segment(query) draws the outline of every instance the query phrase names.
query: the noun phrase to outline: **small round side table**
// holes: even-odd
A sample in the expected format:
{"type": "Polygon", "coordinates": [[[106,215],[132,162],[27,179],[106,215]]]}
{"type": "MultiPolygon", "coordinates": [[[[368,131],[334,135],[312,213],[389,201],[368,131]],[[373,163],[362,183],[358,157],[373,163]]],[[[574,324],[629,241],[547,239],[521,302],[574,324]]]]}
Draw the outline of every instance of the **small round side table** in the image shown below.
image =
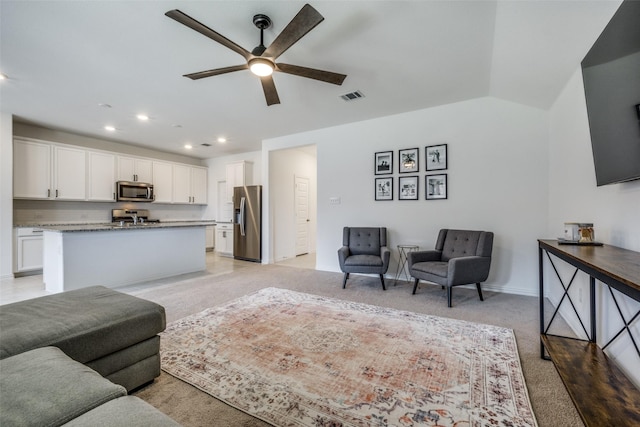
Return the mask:
{"type": "Polygon", "coordinates": [[[410,280],[410,276],[407,270],[407,255],[409,252],[418,251],[420,246],[414,245],[397,245],[399,253],[398,267],[396,273],[394,286],[403,274],[406,282],[410,280]]]}

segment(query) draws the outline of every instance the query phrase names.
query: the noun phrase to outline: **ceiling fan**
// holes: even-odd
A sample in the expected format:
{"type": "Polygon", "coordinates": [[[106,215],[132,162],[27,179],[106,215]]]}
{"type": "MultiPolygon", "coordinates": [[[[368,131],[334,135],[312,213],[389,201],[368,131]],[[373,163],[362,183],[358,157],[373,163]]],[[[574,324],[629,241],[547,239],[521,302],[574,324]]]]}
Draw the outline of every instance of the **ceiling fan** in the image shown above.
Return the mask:
{"type": "Polygon", "coordinates": [[[263,31],[271,26],[272,22],[268,16],[261,14],[253,16],[253,23],[260,31],[260,44],[250,52],[208,27],[177,9],[166,12],[165,15],[206,36],[239,54],[245,58],[246,64],[209,70],[183,75],[194,80],[242,70],[249,69],[260,78],[268,106],[281,103],[271,74],[276,71],[340,85],[347,76],[342,74],[294,65],[275,62],[277,58],[325,19],[323,16],[309,4],[305,4],[299,12],[269,46],[265,47],[263,41],[263,31]]]}

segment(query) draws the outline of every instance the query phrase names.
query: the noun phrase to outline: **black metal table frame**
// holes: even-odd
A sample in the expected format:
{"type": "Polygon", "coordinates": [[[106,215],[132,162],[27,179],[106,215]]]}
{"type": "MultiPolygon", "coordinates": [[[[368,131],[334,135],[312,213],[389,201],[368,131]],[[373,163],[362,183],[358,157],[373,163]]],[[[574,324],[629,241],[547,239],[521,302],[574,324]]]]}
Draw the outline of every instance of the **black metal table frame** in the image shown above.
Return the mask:
{"type": "MultiPolygon", "coordinates": [[[[543,242],[539,242],[538,248],[539,262],[539,287],[540,333],[546,335],[554,320],[565,298],[569,301],[587,337],[589,342],[597,343],[596,326],[597,313],[596,300],[596,280],[606,284],[608,288],[624,326],[601,348],[605,349],[618,338],[623,332],[627,332],[640,359],[640,350],[629,327],[640,315],[640,310],[627,321],[611,288],[613,288],[636,301],[640,301],[640,293],[613,277],[595,269],[586,263],[580,261],[548,245],[543,246],[543,242]],[[544,254],[545,252],[562,287],[564,292],[548,324],[545,327],[544,302],[544,254]],[[569,290],[579,270],[589,275],[590,299],[590,332],[588,332],[569,294],[569,290]],[[551,257],[550,253],[576,268],[568,284],[564,283],[551,257]]],[[[541,340],[540,344],[541,350],[541,358],[548,360],[550,359],[545,353],[544,345],[541,340]]]]}

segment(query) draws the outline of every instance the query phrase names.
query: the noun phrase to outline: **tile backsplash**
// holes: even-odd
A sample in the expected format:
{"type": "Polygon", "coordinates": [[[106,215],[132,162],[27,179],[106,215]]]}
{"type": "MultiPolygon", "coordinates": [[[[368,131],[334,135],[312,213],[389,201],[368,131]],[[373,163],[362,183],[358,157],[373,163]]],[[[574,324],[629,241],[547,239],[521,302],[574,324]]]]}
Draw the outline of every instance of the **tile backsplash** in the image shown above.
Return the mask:
{"type": "Polygon", "coordinates": [[[14,199],[13,221],[15,225],[57,224],[84,223],[98,223],[111,222],[111,209],[133,209],[137,208],[150,210],[150,218],[168,221],[215,219],[203,217],[207,206],[193,205],[178,205],[143,203],[107,203],[85,202],[38,201],[14,199]]]}

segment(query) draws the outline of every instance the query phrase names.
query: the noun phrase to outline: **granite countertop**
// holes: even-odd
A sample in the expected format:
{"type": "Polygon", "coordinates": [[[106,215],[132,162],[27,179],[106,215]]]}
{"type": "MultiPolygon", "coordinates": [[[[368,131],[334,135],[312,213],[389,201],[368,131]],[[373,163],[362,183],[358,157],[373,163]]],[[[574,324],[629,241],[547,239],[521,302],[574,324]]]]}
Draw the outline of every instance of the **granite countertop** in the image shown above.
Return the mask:
{"type": "Polygon", "coordinates": [[[107,231],[119,231],[149,229],[180,228],[178,227],[192,227],[215,226],[215,222],[211,220],[206,221],[200,220],[195,221],[171,221],[156,223],[146,223],[139,224],[125,223],[121,227],[120,223],[108,223],[68,224],[30,225],[29,227],[40,229],[47,231],[62,232],[84,232],[107,231]]]}

